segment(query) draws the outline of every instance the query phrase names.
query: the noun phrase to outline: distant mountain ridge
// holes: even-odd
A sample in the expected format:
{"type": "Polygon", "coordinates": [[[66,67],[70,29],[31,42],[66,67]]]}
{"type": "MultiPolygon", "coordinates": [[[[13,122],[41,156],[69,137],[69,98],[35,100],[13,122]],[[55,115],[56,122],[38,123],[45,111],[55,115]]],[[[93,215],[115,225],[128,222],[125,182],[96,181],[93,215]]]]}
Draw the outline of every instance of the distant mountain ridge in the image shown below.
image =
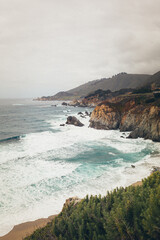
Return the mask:
{"type": "Polygon", "coordinates": [[[58,93],[52,96],[38,98],[37,100],[70,100],[76,98],[82,98],[89,94],[90,93],[95,91],[99,89],[106,90],[117,91],[121,89],[128,88],[135,88],[143,86],[151,76],[152,75],[144,74],[128,74],[124,72],[123,72],[108,78],[104,78],[96,80],[90,81],[77,87],[67,91],[58,92],[58,93]]]}
{"type": "Polygon", "coordinates": [[[150,75],[144,74],[134,74],[120,73],[110,78],[103,78],[99,80],[97,80],[91,81],[76,88],[72,89],[66,92],[68,93],[79,96],[85,96],[91,92],[95,91],[98,89],[108,90],[115,91],[125,88],[135,88],[139,86],[144,84],[146,80],[150,77],[150,75]]]}

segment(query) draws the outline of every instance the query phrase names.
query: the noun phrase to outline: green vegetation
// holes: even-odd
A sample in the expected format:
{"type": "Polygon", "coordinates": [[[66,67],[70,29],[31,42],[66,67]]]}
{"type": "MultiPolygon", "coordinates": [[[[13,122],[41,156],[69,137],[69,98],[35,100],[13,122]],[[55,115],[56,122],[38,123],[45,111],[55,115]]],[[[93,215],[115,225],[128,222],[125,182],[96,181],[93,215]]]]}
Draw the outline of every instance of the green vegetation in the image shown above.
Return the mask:
{"type": "Polygon", "coordinates": [[[149,86],[145,86],[138,88],[132,91],[134,92],[131,93],[135,94],[144,93],[148,93],[152,92],[151,89],[151,87],[149,86]]]}
{"type": "Polygon", "coordinates": [[[25,238],[25,240],[55,240],[53,239],[75,240],[125,240],[129,239],[134,240],[156,240],[160,239],[160,172],[154,172],[151,176],[144,180],[142,186],[122,188],[116,189],[112,192],[108,192],[105,197],[97,196],[91,196],[90,199],[87,195],[85,199],[74,205],[74,203],[64,208],[62,212],[50,223],[42,229],[35,231],[35,233],[29,237],[25,238]]]}

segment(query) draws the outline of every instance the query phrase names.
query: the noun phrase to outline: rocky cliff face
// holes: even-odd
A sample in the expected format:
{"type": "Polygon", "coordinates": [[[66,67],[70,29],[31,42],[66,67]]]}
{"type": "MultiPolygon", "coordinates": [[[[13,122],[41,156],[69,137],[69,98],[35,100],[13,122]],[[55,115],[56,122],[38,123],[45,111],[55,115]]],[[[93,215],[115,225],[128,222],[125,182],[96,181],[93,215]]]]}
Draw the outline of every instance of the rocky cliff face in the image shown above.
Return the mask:
{"type": "Polygon", "coordinates": [[[114,129],[118,129],[120,124],[121,118],[120,113],[114,106],[110,106],[108,102],[108,105],[103,104],[99,106],[97,106],[94,110],[91,115],[90,123],[90,127],[92,127],[98,129],[107,129],[105,130],[114,129]]]}
{"type": "MultiPolygon", "coordinates": [[[[139,118],[140,119],[136,118],[137,121],[135,125],[134,129],[129,136],[130,138],[134,138],[141,137],[147,139],[151,139],[154,141],[160,141],[160,108],[155,106],[153,106],[143,110],[143,112],[139,112],[139,118]]],[[[126,120],[122,126],[121,130],[123,131],[126,121],[127,123],[128,118],[126,118],[126,120]]]]}
{"type": "Polygon", "coordinates": [[[113,103],[109,102],[105,102],[100,104],[96,107],[92,113],[90,121],[90,127],[98,129],[120,129],[120,131],[131,131],[129,138],[136,138],[141,137],[147,139],[151,139],[154,141],[160,141],[160,108],[158,103],[156,102],[146,104],[147,101],[145,97],[135,97],[131,96],[133,97],[129,97],[122,99],[121,97],[120,101],[114,102],[113,103]]]}

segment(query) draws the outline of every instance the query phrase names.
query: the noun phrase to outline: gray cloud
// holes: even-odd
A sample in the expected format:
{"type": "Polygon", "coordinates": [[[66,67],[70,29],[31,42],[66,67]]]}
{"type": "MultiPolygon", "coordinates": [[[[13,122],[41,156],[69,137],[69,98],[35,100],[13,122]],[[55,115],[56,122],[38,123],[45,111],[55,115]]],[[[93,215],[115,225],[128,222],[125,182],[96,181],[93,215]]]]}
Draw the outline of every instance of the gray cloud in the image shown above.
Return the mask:
{"type": "Polygon", "coordinates": [[[45,95],[51,95],[60,90],[66,90],[91,80],[103,77],[108,77],[119,72],[124,71],[131,73],[153,73],[159,70],[160,56],[160,46],[159,42],[160,36],[160,20],[159,16],[160,0],[142,0],[138,1],[124,0],[67,0],[69,1],[61,0],[0,0],[0,28],[1,32],[0,39],[0,97],[31,97],[45,95]]]}

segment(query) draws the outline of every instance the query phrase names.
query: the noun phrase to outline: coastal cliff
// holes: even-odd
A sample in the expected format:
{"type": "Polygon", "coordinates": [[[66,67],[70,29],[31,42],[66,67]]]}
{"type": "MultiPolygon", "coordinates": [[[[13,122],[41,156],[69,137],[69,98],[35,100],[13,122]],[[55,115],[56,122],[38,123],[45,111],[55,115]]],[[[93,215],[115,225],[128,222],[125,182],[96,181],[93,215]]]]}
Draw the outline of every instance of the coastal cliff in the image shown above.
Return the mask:
{"type": "Polygon", "coordinates": [[[105,101],[99,104],[93,111],[91,115],[90,123],[90,127],[98,129],[107,129],[105,130],[114,129],[120,129],[120,131],[131,131],[129,138],[136,138],[141,137],[146,139],[150,139],[154,141],[160,141],[160,111],[159,98],[155,99],[152,94],[141,94],[139,95],[134,95],[117,98],[112,99],[112,101],[105,101]]]}

